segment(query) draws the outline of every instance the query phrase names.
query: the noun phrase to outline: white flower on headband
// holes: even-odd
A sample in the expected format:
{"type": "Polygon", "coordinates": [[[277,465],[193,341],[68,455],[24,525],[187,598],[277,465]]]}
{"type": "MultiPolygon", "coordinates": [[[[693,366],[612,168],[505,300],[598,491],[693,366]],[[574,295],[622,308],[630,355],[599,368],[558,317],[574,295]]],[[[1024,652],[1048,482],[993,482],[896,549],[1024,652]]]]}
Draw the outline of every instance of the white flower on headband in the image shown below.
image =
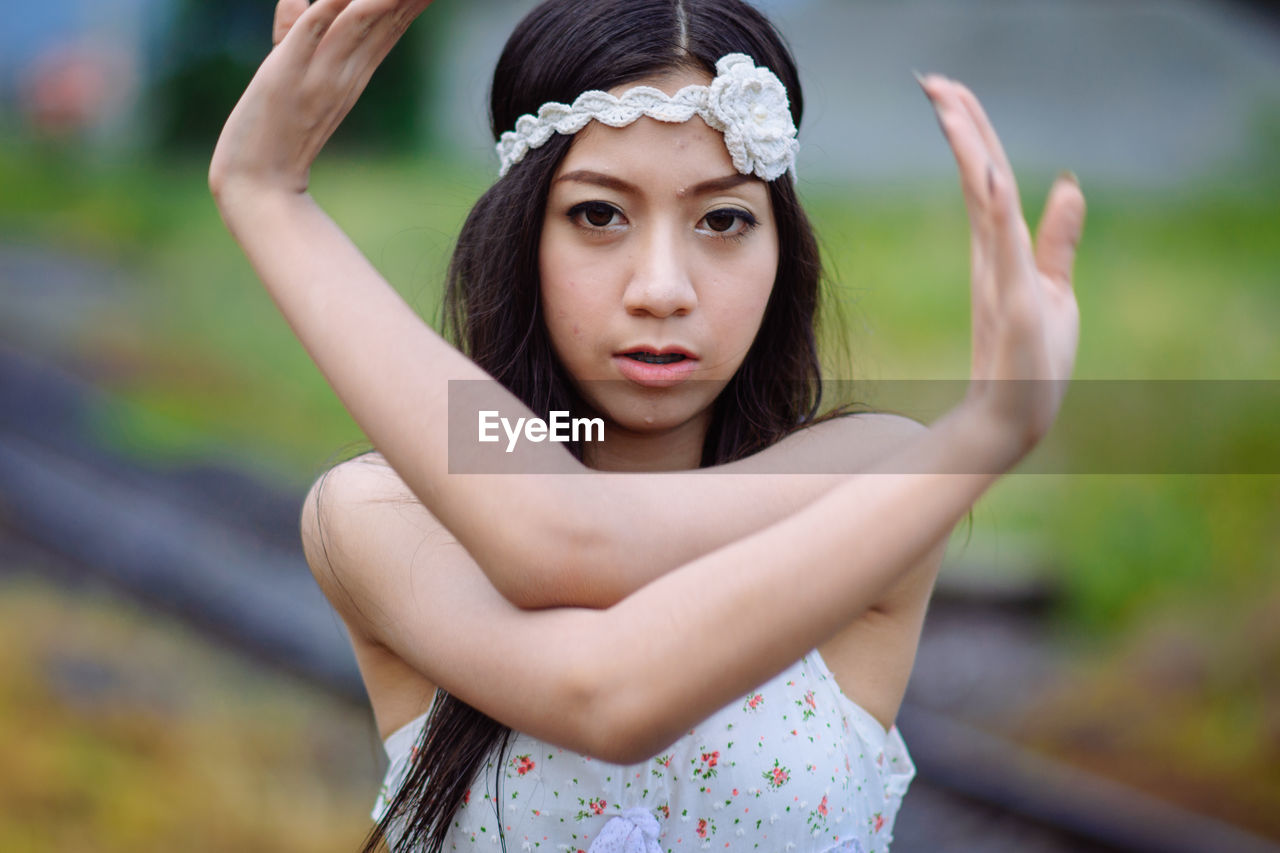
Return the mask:
{"type": "Polygon", "coordinates": [[[792,166],[799,147],[785,87],[769,68],[756,67],[751,57],[743,54],[728,54],[717,62],[717,75],[709,88],[707,108],[716,121],[707,123],[724,133],[726,144],[737,170],[745,174],[753,173],[765,180],[773,180],[792,166]]]}
{"type": "Polygon", "coordinates": [[[496,147],[500,160],[500,175],[505,176],[512,166],[524,159],[529,150],[543,146],[555,133],[574,134],[594,119],[613,127],[627,126],[645,115],[664,122],[683,123],[698,114],[712,128],[723,133],[735,170],[771,181],[789,170],[795,175],[795,159],[799,146],[785,88],[769,68],[756,67],[752,58],[744,54],[729,54],[717,61],[717,75],[710,86],[685,86],[672,97],[653,87],[637,86],[617,97],[599,90],[584,91],[571,106],[556,102],[543,103],[536,115],[526,113],[517,120],[515,130],[503,133],[496,147]]]}

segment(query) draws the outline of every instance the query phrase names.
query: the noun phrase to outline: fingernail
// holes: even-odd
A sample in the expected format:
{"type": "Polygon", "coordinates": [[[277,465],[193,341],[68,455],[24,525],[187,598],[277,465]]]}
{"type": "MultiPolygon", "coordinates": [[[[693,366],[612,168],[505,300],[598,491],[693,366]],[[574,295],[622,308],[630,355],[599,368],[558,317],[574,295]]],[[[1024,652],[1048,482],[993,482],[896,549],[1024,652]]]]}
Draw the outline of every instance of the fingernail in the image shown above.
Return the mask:
{"type": "Polygon", "coordinates": [[[927,97],[932,101],[933,97],[927,89],[924,76],[915,69],[911,69],[911,73],[915,78],[927,97]]]}
{"type": "Polygon", "coordinates": [[[1080,182],[1077,175],[1073,172],[1069,170],[1064,170],[1057,176],[1059,180],[1066,180],[1072,182],[1078,189],[1080,186],[1080,182]]]}

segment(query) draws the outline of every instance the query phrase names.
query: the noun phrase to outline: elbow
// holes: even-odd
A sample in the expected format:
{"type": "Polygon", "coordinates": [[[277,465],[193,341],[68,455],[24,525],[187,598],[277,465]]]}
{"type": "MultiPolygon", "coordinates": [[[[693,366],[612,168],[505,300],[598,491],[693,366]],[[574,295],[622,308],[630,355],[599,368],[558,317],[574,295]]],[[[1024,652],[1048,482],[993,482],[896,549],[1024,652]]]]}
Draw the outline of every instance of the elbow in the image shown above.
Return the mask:
{"type": "Polygon", "coordinates": [[[525,572],[522,576],[513,577],[494,582],[495,587],[509,603],[522,610],[539,610],[559,606],[561,597],[558,593],[559,584],[556,578],[559,570],[552,568],[544,571],[525,572]]]}
{"type": "Polygon", "coordinates": [[[511,603],[523,609],[573,606],[600,609],[611,607],[629,592],[621,579],[622,566],[632,555],[621,552],[609,522],[617,514],[602,510],[608,503],[608,495],[597,487],[590,476],[551,477],[529,512],[521,514],[506,543],[503,559],[518,567],[516,571],[499,573],[502,577],[495,585],[511,603]]]}
{"type": "Polygon", "coordinates": [[[495,585],[508,601],[521,609],[530,610],[568,606],[602,608],[616,602],[604,593],[605,579],[600,570],[598,537],[579,521],[563,513],[533,521],[536,529],[530,530],[516,543],[511,555],[517,567],[516,572],[504,573],[495,585]],[[543,547],[529,548],[528,542],[541,542],[543,547]]]}
{"type": "Polygon", "coordinates": [[[667,726],[653,715],[651,706],[638,705],[628,708],[620,705],[597,719],[607,721],[592,733],[592,754],[601,760],[620,765],[645,763],[679,738],[679,732],[670,733],[667,726]]]}
{"type": "Polygon", "coordinates": [[[215,165],[211,167],[207,176],[207,186],[209,191],[215,202],[219,202],[224,186],[224,180],[222,175],[215,165]]]}
{"type": "Polygon", "coordinates": [[[538,610],[557,607],[580,605],[573,595],[576,584],[572,578],[573,567],[554,549],[539,560],[532,559],[529,552],[517,549],[514,554],[514,571],[486,572],[492,584],[507,601],[521,610],[538,610]]]}
{"type": "Polygon", "coordinates": [[[208,189],[215,203],[220,210],[223,208],[229,183],[231,182],[226,169],[220,158],[216,154],[211,162],[207,177],[207,183],[208,189]]]}
{"type": "Polygon", "coordinates": [[[554,605],[602,609],[611,607],[626,595],[626,590],[618,590],[615,581],[618,561],[625,556],[618,553],[618,539],[613,533],[612,522],[619,513],[609,510],[610,494],[601,488],[593,476],[556,477],[556,490],[545,506],[548,511],[541,520],[554,544],[552,551],[555,557],[554,586],[546,591],[555,597],[554,605]]]}
{"type": "Polygon", "coordinates": [[[600,759],[614,764],[628,765],[645,763],[660,753],[663,748],[674,742],[678,738],[657,738],[647,731],[637,732],[633,730],[615,732],[611,738],[600,746],[600,759]]]}
{"type": "Polygon", "coordinates": [[[644,690],[639,683],[642,679],[628,677],[629,667],[612,665],[607,671],[581,672],[576,679],[582,714],[579,719],[583,753],[591,757],[614,764],[625,765],[645,762],[676,740],[684,728],[684,722],[660,713],[661,707],[654,697],[655,691],[644,690]]]}

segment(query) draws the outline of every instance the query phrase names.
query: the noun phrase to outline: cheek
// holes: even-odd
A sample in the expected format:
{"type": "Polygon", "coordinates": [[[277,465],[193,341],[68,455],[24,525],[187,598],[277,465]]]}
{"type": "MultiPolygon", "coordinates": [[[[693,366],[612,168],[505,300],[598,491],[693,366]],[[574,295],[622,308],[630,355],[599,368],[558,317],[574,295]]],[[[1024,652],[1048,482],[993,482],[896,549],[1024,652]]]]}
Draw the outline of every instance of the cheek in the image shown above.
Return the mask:
{"type": "Polygon", "coordinates": [[[562,277],[549,276],[544,278],[541,290],[543,307],[547,322],[562,331],[571,329],[574,335],[580,334],[580,321],[592,311],[589,301],[589,288],[583,286],[581,278],[575,275],[567,274],[562,277]]]}
{"type": "Polygon", "coordinates": [[[775,282],[778,259],[776,248],[769,246],[763,246],[760,251],[751,253],[749,257],[744,256],[736,266],[733,278],[735,295],[739,316],[745,319],[763,314],[769,300],[775,282]]]}
{"type": "Polygon", "coordinates": [[[600,259],[599,255],[574,246],[557,243],[550,245],[545,241],[539,263],[542,306],[549,325],[558,325],[560,332],[579,334],[589,333],[609,311],[611,298],[616,297],[615,274],[608,261],[600,259]]]}
{"type": "Polygon", "coordinates": [[[772,290],[772,280],[762,282],[755,270],[752,275],[720,277],[716,282],[717,297],[714,304],[707,302],[715,338],[729,351],[744,351],[754,340],[759,331],[772,290]]]}
{"type": "Polygon", "coordinates": [[[580,269],[568,269],[553,263],[541,265],[541,297],[544,320],[554,348],[563,361],[570,365],[593,348],[593,330],[601,326],[601,308],[598,295],[590,280],[580,269]]]}
{"type": "Polygon", "coordinates": [[[563,254],[559,252],[544,239],[539,261],[540,295],[543,311],[549,325],[562,322],[569,313],[567,307],[573,304],[571,297],[576,286],[568,265],[564,263],[563,254]]]}

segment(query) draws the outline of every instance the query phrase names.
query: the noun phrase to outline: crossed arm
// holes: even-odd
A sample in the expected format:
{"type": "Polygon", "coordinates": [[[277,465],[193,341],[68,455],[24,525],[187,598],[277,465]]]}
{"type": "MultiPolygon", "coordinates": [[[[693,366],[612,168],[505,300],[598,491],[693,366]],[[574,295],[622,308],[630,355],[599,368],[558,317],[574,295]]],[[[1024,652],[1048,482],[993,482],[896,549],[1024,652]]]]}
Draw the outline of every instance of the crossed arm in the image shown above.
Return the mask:
{"type": "MultiPolygon", "coordinates": [[[[655,753],[718,708],[771,677],[877,603],[914,566],[936,567],[937,542],[995,475],[947,473],[980,458],[996,464],[1000,447],[968,418],[949,417],[915,441],[911,457],[939,473],[856,475],[786,520],[716,550],[654,580],[611,607],[522,610],[505,601],[448,531],[411,506],[398,510],[376,502],[395,490],[392,477],[377,465],[347,464],[334,471],[335,482],[311,493],[303,516],[312,569],[354,634],[358,649],[374,646],[386,650],[417,673],[508,726],[581,753],[625,764],[655,753]]],[[[363,666],[380,718],[385,709],[401,723],[414,715],[380,703],[406,689],[363,666]]]]}

